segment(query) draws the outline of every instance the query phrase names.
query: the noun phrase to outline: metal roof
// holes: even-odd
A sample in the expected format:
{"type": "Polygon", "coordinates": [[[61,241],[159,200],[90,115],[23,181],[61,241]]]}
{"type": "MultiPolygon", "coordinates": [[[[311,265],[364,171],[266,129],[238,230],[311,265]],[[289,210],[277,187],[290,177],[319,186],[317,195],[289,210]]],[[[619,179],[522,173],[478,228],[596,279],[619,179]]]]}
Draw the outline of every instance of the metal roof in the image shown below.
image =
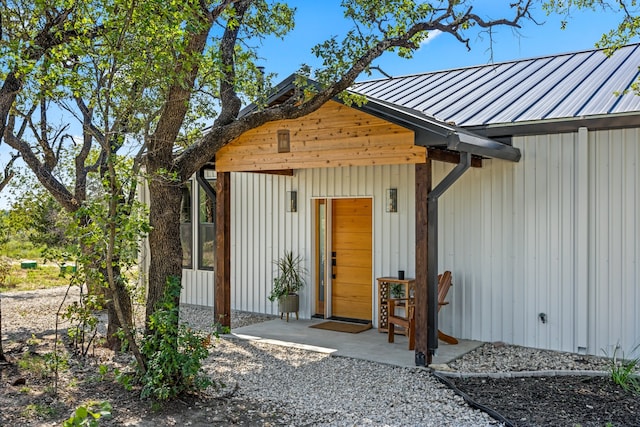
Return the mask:
{"type": "Polygon", "coordinates": [[[593,50],[442,71],[367,81],[357,83],[350,89],[368,97],[418,111],[441,122],[463,127],[484,128],[496,125],[515,125],[543,121],[559,121],[572,119],[640,113],[640,96],[634,95],[631,85],[639,76],[640,54],[640,44],[624,46],[608,58],[602,50],[593,50]]]}

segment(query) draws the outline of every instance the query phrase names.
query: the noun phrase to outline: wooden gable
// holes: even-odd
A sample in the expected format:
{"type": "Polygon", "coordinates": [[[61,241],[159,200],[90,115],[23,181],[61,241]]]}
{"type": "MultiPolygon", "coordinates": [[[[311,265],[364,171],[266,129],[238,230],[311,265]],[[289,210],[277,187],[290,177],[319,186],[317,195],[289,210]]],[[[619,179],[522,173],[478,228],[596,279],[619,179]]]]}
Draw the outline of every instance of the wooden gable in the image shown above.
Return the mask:
{"type": "Polygon", "coordinates": [[[247,132],[218,151],[216,155],[216,170],[220,172],[245,171],[266,171],[329,167],[394,164],[408,164],[425,163],[427,154],[426,148],[414,145],[415,138],[413,131],[407,129],[334,101],[329,101],[317,111],[299,119],[272,122],[247,132]],[[283,152],[283,147],[278,147],[278,132],[289,134],[289,143],[288,152],[283,152]]]}

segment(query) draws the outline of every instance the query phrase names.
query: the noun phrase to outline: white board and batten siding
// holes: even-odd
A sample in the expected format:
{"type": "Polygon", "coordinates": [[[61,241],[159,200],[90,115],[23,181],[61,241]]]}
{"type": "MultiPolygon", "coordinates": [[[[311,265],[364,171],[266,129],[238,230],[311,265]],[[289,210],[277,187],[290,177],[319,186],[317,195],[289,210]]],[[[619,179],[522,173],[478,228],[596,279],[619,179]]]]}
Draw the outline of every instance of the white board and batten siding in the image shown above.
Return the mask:
{"type": "MultiPolygon", "coordinates": [[[[640,343],[640,165],[640,133],[637,129],[588,132],[582,129],[575,133],[514,138],[514,145],[522,149],[522,160],[517,165],[499,161],[485,161],[485,167],[468,171],[440,200],[440,266],[453,271],[453,286],[449,294],[450,303],[440,314],[440,329],[459,337],[487,341],[499,341],[531,347],[611,356],[616,345],[627,353],[640,343]]],[[[435,162],[436,176],[442,176],[452,167],[435,162]]]]}
{"type": "MultiPolygon", "coordinates": [[[[231,283],[231,308],[238,310],[277,314],[277,303],[267,300],[275,274],[273,261],[289,250],[302,256],[307,274],[307,284],[301,292],[300,317],[307,318],[311,317],[314,305],[315,245],[314,200],[319,199],[346,198],[371,198],[373,202],[372,217],[374,233],[373,242],[372,300],[377,303],[376,277],[394,275],[401,269],[409,273],[415,270],[414,207],[414,165],[366,166],[296,170],[293,177],[250,173],[232,173],[232,213],[231,256],[232,260],[231,283]],[[387,188],[398,188],[398,213],[386,213],[384,204],[385,194],[387,188]],[[298,204],[297,212],[285,212],[287,191],[297,191],[298,204]]],[[[372,307],[372,314],[377,313],[377,307],[372,307]]]]}
{"type": "MultiPolygon", "coordinates": [[[[612,354],[616,344],[627,353],[640,343],[640,243],[640,133],[637,129],[598,131],[582,129],[578,132],[513,138],[513,142],[523,153],[521,163],[485,160],[483,168],[472,168],[440,198],[439,271],[452,270],[454,285],[447,296],[450,303],[439,314],[441,329],[455,337],[485,341],[502,341],[523,346],[600,355],[612,354]]],[[[232,173],[232,244],[231,299],[232,309],[277,314],[277,304],[267,300],[274,274],[273,261],[289,249],[304,257],[308,283],[301,293],[301,317],[313,314],[314,238],[313,200],[317,198],[368,197],[373,198],[373,318],[376,325],[376,277],[393,275],[402,268],[410,278],[415,273],[415,178],[413,165],[398,165],[296,170],[293,177],[261,174],[232,173]],[[386,213],[384,207],[385,189],[398,188],[398,213],[386,213]],[[285,212],[286,192],[293,190],[298,192],[298,212],[285,212]]],[[[184,270],[182,301],[190,304],[213,305],[213,273],[184,270]]],[[[449,164],[434,162],[434,186],[453,166],[449,164]]]]}

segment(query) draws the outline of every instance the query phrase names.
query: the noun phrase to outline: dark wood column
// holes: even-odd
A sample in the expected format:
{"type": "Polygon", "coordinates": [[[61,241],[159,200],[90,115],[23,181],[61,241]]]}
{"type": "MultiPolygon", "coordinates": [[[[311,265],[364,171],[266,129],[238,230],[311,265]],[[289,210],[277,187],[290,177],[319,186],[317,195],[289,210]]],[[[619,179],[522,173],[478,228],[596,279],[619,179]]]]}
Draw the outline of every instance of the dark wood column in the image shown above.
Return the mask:
{"type": "Polygon", "coordinates": [[[415,224],[416,255],[415,266],[415,345],[415,363],[419,366],[427,366],[430,362],[429,358],[427,334],[428,318],[428,261],[428,205],[427,198],[432,188],[432,173],[431,160],[427,159],[426,163],[415,165],[415,209],[416,213],[415,224]]]}
{"type": "Polygon", "coordinates": [[[230,327],[231,314],[230,291],[230,221],[231,217],[230,212],[231,191],[230,172],[218,172],[216,182],[216,249],[215,272],[214,311],[215,321],[224,326],[230,327]]]}

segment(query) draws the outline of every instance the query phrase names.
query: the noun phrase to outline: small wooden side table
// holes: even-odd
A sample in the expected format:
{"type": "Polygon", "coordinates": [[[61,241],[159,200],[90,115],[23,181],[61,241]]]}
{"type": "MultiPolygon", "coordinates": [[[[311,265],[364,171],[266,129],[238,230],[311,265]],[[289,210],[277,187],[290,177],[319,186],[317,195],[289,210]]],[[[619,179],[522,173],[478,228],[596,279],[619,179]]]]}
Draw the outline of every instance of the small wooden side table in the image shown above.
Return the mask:
{"type": "Polygon", "coordinates": [[[388,308],[388,297],[389,299],[391,285],[396,284],[401,284],[404,288],[404,296],[409,297],[415,295],[415,279],[411,278],[399,279],[395,277],[383,277],[377,278],[378,288],[378,331],[382,333],[388,332],[388,317],[389,313],[388,308]]]}

